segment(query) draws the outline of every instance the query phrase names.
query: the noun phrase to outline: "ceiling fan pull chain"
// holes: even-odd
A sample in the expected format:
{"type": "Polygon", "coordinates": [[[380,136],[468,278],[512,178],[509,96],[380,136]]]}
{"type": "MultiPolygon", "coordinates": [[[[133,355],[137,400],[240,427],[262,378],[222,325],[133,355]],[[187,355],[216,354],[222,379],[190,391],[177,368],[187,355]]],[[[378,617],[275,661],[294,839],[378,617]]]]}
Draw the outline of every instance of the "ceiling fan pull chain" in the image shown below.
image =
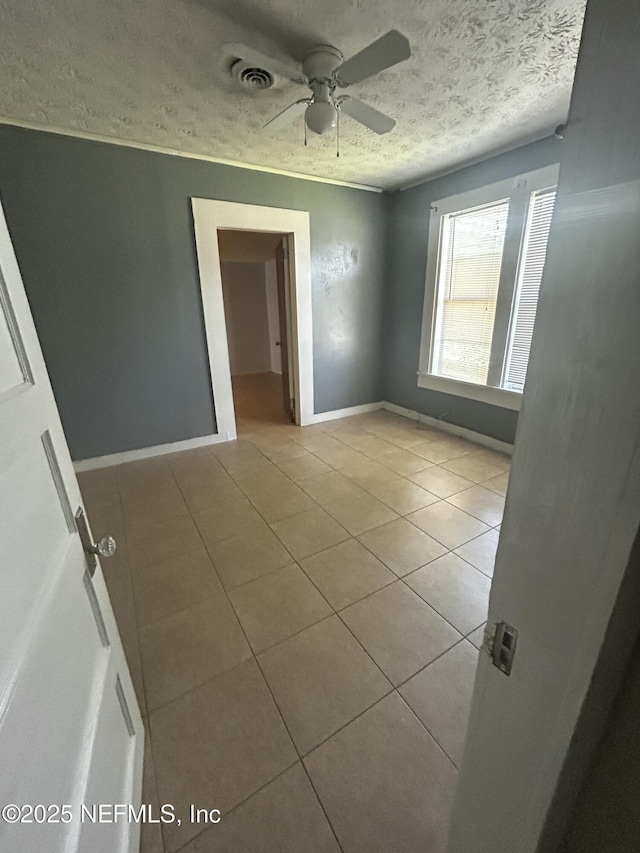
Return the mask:
{"type": "Polygon", "coordinates": [[[307,146],[307,125],[306,120],[303,116],[304,136],[304,146],[307,146]]]}
{"type": "Polygon", "coordinates": [[[339,158],[340,156],[340,111],[339,107],[336,107],[336,157],[339,158]]]}

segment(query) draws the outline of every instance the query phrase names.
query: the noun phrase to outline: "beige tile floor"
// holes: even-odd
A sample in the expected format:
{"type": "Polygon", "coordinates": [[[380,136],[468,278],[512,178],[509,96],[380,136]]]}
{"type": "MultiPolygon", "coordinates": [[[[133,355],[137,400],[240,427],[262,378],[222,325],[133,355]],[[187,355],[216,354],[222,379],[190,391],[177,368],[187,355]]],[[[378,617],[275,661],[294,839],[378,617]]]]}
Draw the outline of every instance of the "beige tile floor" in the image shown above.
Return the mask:
{"type": "Polygon", "coordinates": [[[231,377],[238,434],[244,434],[264,428],[265,423],[278,424],[288,424],[290,419],[286,416],[283,401],[282,375],[270,373],[242,374],[231,377]]]}
{"type": "Polygon", "coordinates": [[[103,569],[146,726],[145,802],[221,808],[221,824],[208,828],[183,821],[181,826],[146,826],[142,838],[142,853],[287,853],[399,851],[443,851],[457,770],[460,763],[509,470],[509,458],[384,411],[303,428],[285,424],[255,426],[239,441],[82,474],[80,480],[94,534],[112,533],[118,540],[118,554],[103,569]]]}

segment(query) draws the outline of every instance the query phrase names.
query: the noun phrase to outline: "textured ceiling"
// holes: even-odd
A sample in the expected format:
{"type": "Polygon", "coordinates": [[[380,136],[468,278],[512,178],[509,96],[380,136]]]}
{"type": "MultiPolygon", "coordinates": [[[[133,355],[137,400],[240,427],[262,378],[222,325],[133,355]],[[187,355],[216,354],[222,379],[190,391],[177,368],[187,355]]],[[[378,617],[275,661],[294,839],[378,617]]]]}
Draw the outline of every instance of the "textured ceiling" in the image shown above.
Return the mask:
{"type": "Polygon", "coordinates": [[[586,0],[349,0],[0,0],[0,119],[93,134],[317,176],[389,188],[400,186],[545,134],[566,118],[586,0]],[[276,88],[258,93],[241,90],[228,74],[229,60],[220,51],[222,42],[240,41],[282,60],[301,62],[314,43],[330,42],[350,56],[393,27],[409,37],[413,53],[411,59],[347,90],[397,119],[397,127],[382,138],[343,117],[340,159],[335,158],[335,140],[310,134],[308,147],[303,146],[302,120],[277,134],[261,127],[269,118],[309,90],[285,81],[276,88]]]}

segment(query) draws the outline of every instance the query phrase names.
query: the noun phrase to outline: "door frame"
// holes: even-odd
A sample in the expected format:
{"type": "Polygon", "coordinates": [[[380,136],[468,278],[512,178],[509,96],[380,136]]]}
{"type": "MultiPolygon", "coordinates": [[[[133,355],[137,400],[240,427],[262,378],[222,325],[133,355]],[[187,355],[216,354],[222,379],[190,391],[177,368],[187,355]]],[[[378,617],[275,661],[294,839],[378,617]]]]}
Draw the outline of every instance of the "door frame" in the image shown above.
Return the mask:
{"type": "Polygon", "coordinates": [[[218,434],[231,441],[237,438],[222,287],[222,280],[217,232],[226,229],[281,233],[289,238],[289,290],[291,310],[291,326],[290,330],[296,421],[300,426],[313,423],[314,411],[310,217],[307,211],[292,210],[193,197],[191,201],[193,214],[195,238],[214,407],[218,434]]]}

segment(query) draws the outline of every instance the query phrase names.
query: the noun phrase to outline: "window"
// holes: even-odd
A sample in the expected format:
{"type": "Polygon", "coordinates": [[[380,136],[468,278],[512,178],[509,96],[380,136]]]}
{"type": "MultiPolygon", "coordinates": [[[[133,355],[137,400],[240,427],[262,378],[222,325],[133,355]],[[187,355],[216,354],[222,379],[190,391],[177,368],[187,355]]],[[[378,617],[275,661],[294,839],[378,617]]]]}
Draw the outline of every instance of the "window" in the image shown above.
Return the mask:
{"type": "Polygon", "coordinates": [[[514,302],[507,356],[502,386],[506,388],[522,392],[524,386],[535,319],[539,292],[545,261],[547,244],[556,194],[555,189],[532,193],[530,202],[514,302]]]}
{"type": "Polygon", "coordinates": [[[438,302],[435,320],[435,331],[432,355],[432,371],[437,375],[486,385],[489,363],[509,205],[507,200],[489,206],[454,213],[443,217],[438,288],[438,302]]]}
{"type": "Polygon", "coordinates": [[[423,331],[418,382],[421,386],[482,400],[517,409],[525,380],[555,196],[557,166],[435,203],[431,214],[423,331]]]}

